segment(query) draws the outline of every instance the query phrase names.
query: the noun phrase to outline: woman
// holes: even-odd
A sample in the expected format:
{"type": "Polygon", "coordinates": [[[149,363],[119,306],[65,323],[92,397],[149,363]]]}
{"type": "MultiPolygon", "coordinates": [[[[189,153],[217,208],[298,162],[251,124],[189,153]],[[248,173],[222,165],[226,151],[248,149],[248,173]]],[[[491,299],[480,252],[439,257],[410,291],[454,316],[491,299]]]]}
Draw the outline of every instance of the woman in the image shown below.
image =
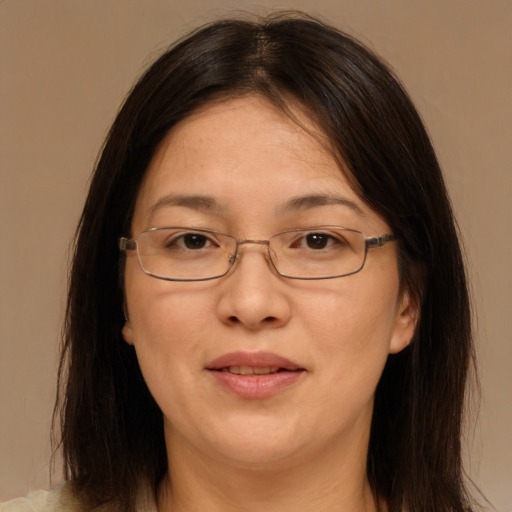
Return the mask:
{"type": "Polygon", "coordinates": [[[464,268],[451,209],[437,160],[421,120],[400,84],[378,58],[347,35],[306,16],[282,15],[255,22],[226,20],[208,25],[179,42],[154,63],[131,91],[109,134],[97,166],[78,231],[70,285],[58,400],[67,485],[38,498],[49,510],[169,511],[216,510],[472,511],[461,469],[460,436],[466,379],[472,358],[469,303],[464,268]]]}

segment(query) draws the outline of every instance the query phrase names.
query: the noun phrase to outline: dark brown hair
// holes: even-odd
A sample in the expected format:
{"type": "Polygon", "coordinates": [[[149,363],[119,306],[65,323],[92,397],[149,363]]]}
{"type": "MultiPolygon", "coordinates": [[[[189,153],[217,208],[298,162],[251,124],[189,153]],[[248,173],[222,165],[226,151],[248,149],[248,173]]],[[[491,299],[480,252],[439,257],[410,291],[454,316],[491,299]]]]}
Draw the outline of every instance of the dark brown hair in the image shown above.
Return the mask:
{"type": "Polygon", "coordinates": [[[116,511],[133,512],[135,491],[142,481],[156,488],[167,467],[161,413],[146,387],[133,348],[122,341],[123,312],[122,263],[117,246],[118,236],[128,234],[138,188],[156,148],[170,128],[197,108],[220,97],[259,93],[285,111],[291,97],[315,120],[342,161],[354,187],[364,201],[384,217],[399,239],[399,263],[402,286],[420,306],[421,315],[412,345],[399,354],[390,356],[377,389],[367,464],[368,476],[376,494],[385,499],[391,511],[471,511],[461,468],[461,430],[467,375],[473,358],[470,313],[465,272],[452,211],[436,156],[421,120],[404,89],[382,61],[350,36],[305,15],[279,14],[259,21],[225,20],[209,24],[177,43],[152,65],[132,89],[112,126],[96,168],[78,229],[71,275],[60,372],[61,391],[55,407],[60,416],[66,476],[89,508],[109,502],[116,511]]]}

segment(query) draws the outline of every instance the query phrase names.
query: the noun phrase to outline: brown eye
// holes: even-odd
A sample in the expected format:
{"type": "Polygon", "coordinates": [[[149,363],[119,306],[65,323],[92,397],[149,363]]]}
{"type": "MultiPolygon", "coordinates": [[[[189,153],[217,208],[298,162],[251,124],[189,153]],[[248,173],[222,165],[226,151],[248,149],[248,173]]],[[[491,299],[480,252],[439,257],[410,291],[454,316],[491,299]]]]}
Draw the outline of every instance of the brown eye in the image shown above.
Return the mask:
{"type": "Polygon", "coordinates": [[[302,249],[314,251],[337,249],[341,249],[347,247],[347,242],[340,234],[333,232],[318,232],[313,231],[309,232],[305,232],[291,243],[290,248],[295,249],[302,249]]]}
{"type": "Polygon", "coordinates": [[[219,246],[214,239],[204,234],[196,232],[179,232],[174,234],[163,242],[163,247],[167,250],[182,250],[197,251],[210,248],[217,247],[219,246]]]}
{"type": "Polygon", "coordinates": [[[201,249],[205,247],[208,242],[208,238],[206,236],[194,233],[184,235],[182,238],[183,240],[183,245],[188,249],[194,250],[195,249],[201,249]]]}
{"type": "Polygon", "coordinates": [[[326,234],[320,233],[311,233],[306,236],[306,244],[308,248],[315,249],[323,249],[329,245],[329,242],[332,242],[332,237],[326,234]]]}

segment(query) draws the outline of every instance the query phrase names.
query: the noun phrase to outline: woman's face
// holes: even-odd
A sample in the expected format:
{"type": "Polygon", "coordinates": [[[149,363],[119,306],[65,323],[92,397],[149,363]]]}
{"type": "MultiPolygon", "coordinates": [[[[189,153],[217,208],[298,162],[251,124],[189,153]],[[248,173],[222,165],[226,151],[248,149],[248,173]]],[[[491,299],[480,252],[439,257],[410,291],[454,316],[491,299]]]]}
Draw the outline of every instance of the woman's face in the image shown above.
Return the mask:
{"type": "MultiPolygon", "coordinates": [[[[414,331],[415,313],[407,298],[399,295],[396,244],[392,243],[378,249],[370,249],[364,268],[352,276],[323,280],[293,280],[278,276],[266,259],[264,245],[248,244],[241,247],[241,256],[227,275],[210,281],[182,282],[165,281],[148,276],[140,269],[134,252],[128,252],[125,279],[128,319],[122,333],[127,342],[134,345],[146,383],[163,413],[168,453],[194,454],[221,459],[242,467],[261,467],[305,460],[321,453],[361,459],[366,453],[375,389],[389,353],[398,352],[408,344],[414,331]]],[[[390,232],[390,227],[355,194],[329,152],[319,143],[320,132],[298,109],[294,110],[307,132],[261,98],[248,96],[210,105],[180,122],[165,138],[151,162],[137,198],[132,227],[133,237],[151,227],[186,226],[222,231],[241,239],[268,240],[272,235],[292,228],[325,225],[345,226],[375,237],[390,232]]]]}

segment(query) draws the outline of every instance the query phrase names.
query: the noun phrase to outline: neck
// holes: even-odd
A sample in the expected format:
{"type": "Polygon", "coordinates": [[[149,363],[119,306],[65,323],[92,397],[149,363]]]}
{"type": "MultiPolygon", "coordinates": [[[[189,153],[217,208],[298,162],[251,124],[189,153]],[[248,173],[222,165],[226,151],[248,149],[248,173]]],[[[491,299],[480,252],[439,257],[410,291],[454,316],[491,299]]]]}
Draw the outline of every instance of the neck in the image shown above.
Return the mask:
{"type": "Polygon", "coordinates": [[[262,512],[331,512],[335,511],[352,512],[376,512],[378,507],[366,476],[366,452],[362,457],[353,452],[360,450],[349,447],[342,456],[332,446],[319,456],[318,451],[313,458],[304,456],[285,461],[274,462],[270,465],[260,465],[248,467],[196,453],[182,441],[173,445],[178,450],[169,450],[169,471],[161,482],[158,499],[158,512],[186,512],[197,511],[220,512],[262,512]]]}

